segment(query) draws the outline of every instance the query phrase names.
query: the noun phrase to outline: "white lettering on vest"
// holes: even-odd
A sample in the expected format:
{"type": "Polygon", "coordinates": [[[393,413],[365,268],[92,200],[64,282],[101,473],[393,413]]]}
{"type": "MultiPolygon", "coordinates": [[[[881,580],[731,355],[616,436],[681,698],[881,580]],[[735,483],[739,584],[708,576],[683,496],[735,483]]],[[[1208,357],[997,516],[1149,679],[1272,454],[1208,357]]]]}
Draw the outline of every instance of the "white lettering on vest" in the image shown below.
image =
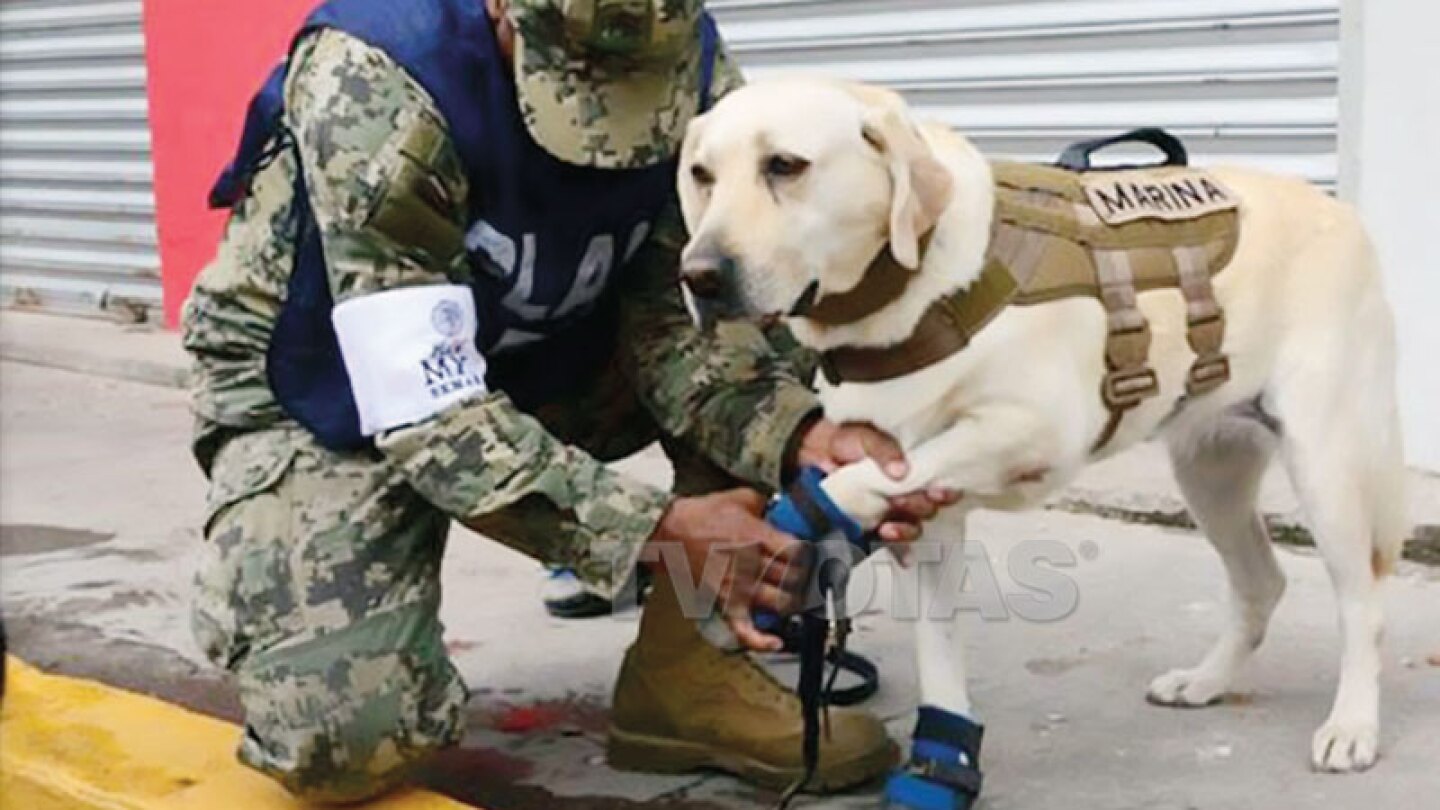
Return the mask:
{"type": "MultiPolygon", "coordinates": [[[[534,302],[536,264],[539,248],[535,234],[524,234],[519,250],[514,240],[484,220],[477,220],[467,235],[466,246],[472,252],[482,253],[491,261],[502,278],[514,280],[502,305],[522,322],[539,325],[573,316],[598,299],[603,293],[616,266],[616,240],[611,234],[600,234],[592,238],[575,274],[570,288],[559,305],[552,308],[534,302]]],[[[542,334],[526,330],[509,329],[502,336],[495,350],[519,347],[543,340],[542,334]]],[[[621,263],[629,263],[647,242],[652,229],[651,222],[641,222],[633,229],[621,263]]]]}
{"type": "Polygon", "coordinates": [[[555,319],[563,319],[599,298],[604,289],[615,263],[615,240],[610,234],[603,234],[593,238],[576,274],[575,281],[565,299],[552,315],[555,319]]]}
{"type": "Polygon", "coordinates": [[[638,254],[639,250],[643,247],[651,232],[651,225],[648,221],[639,223],[632,233],[631,238],[624,257],[624,261],[628,263],[638,254]]]}

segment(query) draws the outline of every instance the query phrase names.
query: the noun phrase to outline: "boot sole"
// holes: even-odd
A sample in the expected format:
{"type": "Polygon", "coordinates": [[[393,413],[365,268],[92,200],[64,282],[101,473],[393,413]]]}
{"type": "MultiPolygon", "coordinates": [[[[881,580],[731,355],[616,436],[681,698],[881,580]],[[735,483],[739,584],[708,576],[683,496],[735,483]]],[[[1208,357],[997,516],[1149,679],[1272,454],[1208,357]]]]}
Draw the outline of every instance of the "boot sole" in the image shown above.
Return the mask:
{"type": "MultiPolygon", "coordinates": [[[[673,739],[626,732],[610,726],[607,762],[613,769],[631,772],[674,774],[711,770],[727,773],[767,789],[785,791],[803,776],[803,768],[778,768],[746,756],[714,747],[673,739]]],[[[806,789],[805,793],[831,793],[846,790],[876,779],[898,762],[899,750],[892,740],[885,748],[865,754],[847,762],[822,766],[806,789]]]]}

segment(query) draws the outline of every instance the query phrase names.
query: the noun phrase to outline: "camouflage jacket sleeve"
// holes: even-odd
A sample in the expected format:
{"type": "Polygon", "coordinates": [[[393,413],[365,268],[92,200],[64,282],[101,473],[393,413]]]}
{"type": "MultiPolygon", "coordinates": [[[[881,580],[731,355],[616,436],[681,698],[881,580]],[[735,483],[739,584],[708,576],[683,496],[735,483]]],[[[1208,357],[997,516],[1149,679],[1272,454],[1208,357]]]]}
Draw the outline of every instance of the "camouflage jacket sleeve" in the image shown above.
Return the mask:
{"type": "MultiPolygon", "coordinates": [[[[704,336],[693,327],[678,287],[679,256],[688,238],[677,202],[662,217],[651,240],[626,271],[624,322],[626,344],[634,351],[640,395],[666,432],[690,440],[711,460],[735,476],[762,488],[778,489],[782,483],[784,456],[798,427],[821,409],[818,400],[802,379],[807,361],[788,335],[772,335],[773,340],[752,325],[723,325],[714,336],[704,336]]],[[[742,74],[722,49],[712,89],[716,100],[744,84],[742,74]]]]}
{"type": "MultiPolygon", "coordinates": [[[[287,88],[286,121],[297,147],[337,303],[406,286],[462,283],[468,271],[463,246],[464,201],[469,191],[457,157],[429,96],[386,55],[345,34],[325,30],[298,49],[287,88]]],[[[562,443],[499,393],[466,401],[429,419],[380,435],[376,445],[423,497],[459,520],[479,519],[538,496],[573,518],[574,536],[554,561],[596,574],[606,570],[625,578],[668,503],[668,494],[614,472],[580,450],[562,443]],[[608,562],[585,559],[603,546],[608,562]]],[[[596,581],[602,590],[624,583],[596,581]]]]}
{"type": "Polygon", "coordinates": [[[694,327],[681,297],[677,281],[678,258],[687,236],[674,206],[661,220],[649,244],[626,271],[626,285],[622,319],[626,343],[633,353],[640,397],[667,433],[690,441],[715,463],[742,480],[772,490],[782,486],[784,456],[798,428],[821,409],[816,396],[802,380],[799,362],[783,350],[783,335],[773,340],[752,324],[722,324],[713,335],[703,335],[694,327]]]}

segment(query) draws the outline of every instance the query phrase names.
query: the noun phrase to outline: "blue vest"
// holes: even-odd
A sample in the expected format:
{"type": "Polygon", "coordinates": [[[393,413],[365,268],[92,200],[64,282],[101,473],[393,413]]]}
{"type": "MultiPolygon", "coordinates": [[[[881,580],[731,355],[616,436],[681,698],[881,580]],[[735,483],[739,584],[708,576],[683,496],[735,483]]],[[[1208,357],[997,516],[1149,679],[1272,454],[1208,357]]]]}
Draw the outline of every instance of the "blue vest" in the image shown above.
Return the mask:
{"type": "MultiPolygon", "coordinates": [[[[615,276],[645,242],[659,215],[674,198],[675,160],[635,170],[603,170],[560,162],[532,140],[521,115],[515,86],[482,0],[329,0],[312,13],[295,40],[321,28],[336,28],[387,53],[432,95],[445,121],[472,188],[467,239],[479,325],[477,345],[491,365],[487,383],[527,409],[564,396],[600,373],[615,349],[615,276]]],[[[321,243],[301,177],[296,186],[297,247],[286,303],[276,324],[267,356],[269,384],[284,410],[331,449],[343,451],[367,448],[330,316],[333,305],[321,243]]],[[[229,208],[243,199],[256,172],[267,162],[281,127],[288,64],[279,66],[252,101],[238,153],[211,191],[211,206],[229,208]]],[[[703,45],[702,110],[708,105],[719,33],[708,14],[700,24],[703,45]]]]}

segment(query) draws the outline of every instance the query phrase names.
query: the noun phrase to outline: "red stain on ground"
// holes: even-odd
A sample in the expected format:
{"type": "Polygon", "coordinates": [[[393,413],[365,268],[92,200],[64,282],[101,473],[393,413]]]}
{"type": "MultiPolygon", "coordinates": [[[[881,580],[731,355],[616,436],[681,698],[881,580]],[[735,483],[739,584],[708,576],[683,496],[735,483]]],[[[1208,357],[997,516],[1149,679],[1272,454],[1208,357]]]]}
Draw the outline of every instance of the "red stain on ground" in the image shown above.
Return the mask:
{"type": "Polygon", "coordinates": [[[609,715],[607,707],[594,697],[569,697],[561,700],[540,701],[528,704],[506,704],[495,707],[484,713],[482,723],[503,733],[522,735],[553,732],[567,732],[603,735],[608,727],[609,715]]]}
{"type": "Polygon", "coordinates": [[[550,730],[564,721],[564,713],[554,706],[535,705],[537,706],[516,706],[503,711],[494,721],[496,729],[507,734],[523,734],[539,731],[550,730]]]}
{"type": "MultiPolygon", "coordinates": [[[[473,707],[469,717],[470,723],[510,734],[535,736],[536,740],[521,738],[501,743],[501,750],[478,744],[478,738],[488,737],[491,744],[496,742],[493,734],[472,735],[470,746],[443,751],[418,766],[415,783],[469,806],[494,810],[723,810],[717,804],[689,799],[683,791],[660,800],[640,802],[619,798],[584,796],[563,797],[552,794],[544,784],[533,784],[558,763],[551,759],[554,750],[544,735],[583,734],[593,740],[597,753],[609,718],[607,704],[596,696],[569,698],[521,704],[488,704],[473,707]],[[502,749],[511,747],[531,754],[530,760],[502,749]]],[[[586,759],[585,767],[597,766],[596,762],[586,759]]]]}
{"type": "Polygon", "coordinates": [[[442,751],[421,765],[417,781],[427,787],[453,797],[465,797],[478,784],[512,784],[529,778],[535,770],[532,762],[491,748],[459,748],[442,751]]]}

